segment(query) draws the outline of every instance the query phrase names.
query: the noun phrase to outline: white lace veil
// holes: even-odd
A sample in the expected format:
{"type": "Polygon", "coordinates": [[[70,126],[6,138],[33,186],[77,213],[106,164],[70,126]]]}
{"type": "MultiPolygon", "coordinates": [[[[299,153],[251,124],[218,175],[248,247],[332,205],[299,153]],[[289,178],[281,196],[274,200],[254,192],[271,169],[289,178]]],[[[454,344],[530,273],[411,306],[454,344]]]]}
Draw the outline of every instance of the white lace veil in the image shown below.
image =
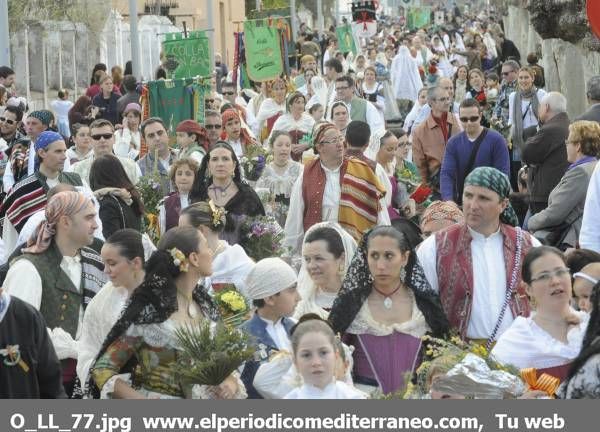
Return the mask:
{"type": "MultiPolygon", "coordinates": [[[[299,273],[298,280],[298,291],[301,297],[301,301],[296,309],[294,316],[297,318],[309,312],[319,314],[322,318],[326,318],[327,313],[321,308],[316,305],[315,301],[316,287],[309,274],[306,268],[306,264],[303,260],[299,273]]],[[[309,234],[316,229],[325,227],[334,229],[340,235],[344,249],[345,256],[344,265],[344,273],[341,277],[342,281],[357,249],[357,242],[336,222],[322,222],[314,225],[306,231],[304,238],[306,239],[309,234]]],[[[304,240],[302,245],[304,247],[304,240]]]]}

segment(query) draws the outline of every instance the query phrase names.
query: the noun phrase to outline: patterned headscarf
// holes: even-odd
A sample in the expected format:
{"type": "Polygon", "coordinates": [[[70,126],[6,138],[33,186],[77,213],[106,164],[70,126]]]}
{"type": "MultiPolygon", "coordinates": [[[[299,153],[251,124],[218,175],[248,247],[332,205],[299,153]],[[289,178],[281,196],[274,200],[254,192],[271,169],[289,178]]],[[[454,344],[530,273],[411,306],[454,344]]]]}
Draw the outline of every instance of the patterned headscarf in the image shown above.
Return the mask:
{"type": "Polygon", "coordinates": [[[54,120],[54,116],[52,112],[47,110],[39,110],[31,112],[28,116],[28,118],[31,117],[38,119],[41,123],[48,127],[49,127],[54,120]]]}
{"type": "Polygon", "coordinates": [[[51,198],[46,207],[45,212],[46,219],[40,223],[34,235],[28,240],[27,247],[21,250],[25,253],[39,254],[47,250],[50,245],[53,238],[56,234],[56,224],[61,216],[72,216],[84,210],[89,205],[93,202],[83,194],[79,192],[66,191],[58,193],[51,198]]]}
{"type": "MultiPolygon", "coordinates": [[[[469,174],[465,181],[465,186],[472,185],[486,188],[498,194],[502,200],[508,198],[512,190],[508,177],[503,173],[497,169],[492,167],[478,167],[469,174]]],[[[518,218],[513,208],[509,203],[504,211],[500,216],[501,222],[514,226],[518,226],[519,222],[518,218]]]]}
{"type": "MultiPolygon", "coordinates": [[[[372,291],[373,279],[368,264],[368,241],[370,236],[380,230],[395,229],[391,227],[377,227],[366,232],[361,240],[343,281],[342,286],[333,305],[329,316],[329,320],[336,333],[344,333],[352,323],[372,291]]],[[[423,314],[428,325],[434,335],[441,336],[449,331],[450,325],[444,312],[438,296],[427,281],[423,268],[416,258],[416,252],[412,249],[405,270],[405,274],[403,282],[413,293],[417,306],[423,314]]],[[[399,231],[405,239],[407,245],[408,241],[403,232],[399,231]]]]}
{"type": "Polygon", "coordinates": [[[43,131],[38,137],[35,143],[35,150],[36,152],[41,149],[45,149],[47,147],[51,144],[57,141],[64,141],[64,139],[59,133],[52,131],[43,131]]]}
{"type": "Polygon", "coordinates": [[[222,123],[222,127],[221,140],[227,140],[228,138],[225,127],[228,122],[232,120],[237,119],[240,123],[240,138],[241,142],[245,145],[252,144],[254,141],[248,131],[245,127],[245,123],[243,122],[241,117],[237,110],[233,108],[225,110],[221,115],[222,123]]]}
{"type": "Polygon", "coordinates": [[[421,218],[421,227],[434,221],[451,221],[455,223],[462,223],[464,220],[464,216],[458,205],[452,201],[435,201],[431,204],[430,204],[424,212],[421,218]]]}

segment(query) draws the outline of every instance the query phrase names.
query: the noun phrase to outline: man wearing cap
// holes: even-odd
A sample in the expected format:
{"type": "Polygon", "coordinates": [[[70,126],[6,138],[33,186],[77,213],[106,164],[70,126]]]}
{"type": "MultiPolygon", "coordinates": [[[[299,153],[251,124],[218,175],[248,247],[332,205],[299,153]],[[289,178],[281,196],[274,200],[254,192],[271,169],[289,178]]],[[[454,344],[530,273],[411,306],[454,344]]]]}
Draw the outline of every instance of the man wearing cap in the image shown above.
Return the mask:
{"type": "MultiPolygon", "coordinates": [[[[73,172],[78,174],[82,179],[89,183],[89,176],[92,164],[96,158],[108,154],[113,154],[113,150],[115,142],[114,127],[110,121],[103,119],[97,119],[90,126],[90,133],[92,140],[93,153],[92,157],[85,159],[74,164],[72,168],[73,172]]],[[[116,156],[121,163],[129,179],[134,185],[137,184],[142,175],[139,167],[132,159],[116,156]]]]}
{"type": "Polygon", "coordinates": [[[300,299],[297,289],[297,276],[295,272],[289,265],[279,258],[267,258],[258,262],[249,273],[246,280],[246,292],[256,308],[254,316],[240,327],[256,339],[257,350],[254,361],[247,361],[242,372],[241,378],[246,387],[248,398],[262,398],[252,384],[257,370],[261,363],[269,359],[272,352],[285,350],[291,353],[291,344],[289,338],[290,331],[295,322],[288,317],[293,315],[296,306],[300,299]]]}
{"type": "Polygon", "coordinates": [[[196,161],[200,165],[208,149],[208,138],[206,130],[195,121],[193,120],[184,120],[178,124],[176,130],[177,144],[179,147],[178,159],[190,158],[196,161]]]}
{"type": "Polygon", "coordinates": [[[508,200],[511,190],[509,178],[497,169],[490,167],[479,167],[472,171],[465,181],[463,196],[464,223],[453,225],[431,236],[420,245],[417,254],[431,287],[437,292],[450,322],[460,333],[463,339],[496,340],[510,325],[516,316],[529,316],[530,309],[525,291],[521,284],[521,268],[523,260],[529,249],[541,244],[529,234],[517,227],[518,220],[508,200]]]}
{"type": "Polygon", "coordinates": [[[124,109],[123,114],[122,127],[115,132],[115,142],[113,146],[113,151],[116,156],[136,160],[141,150],[141,134],[139,130],[141,121],[142,109],[138,103],[129,103],[124,109]]]}
{"type": "Polygon", "coordinates": [[[46,322],[55,350],[62,365],[63,381],[67,395],[71,395],[76,375],[77,343],[84,311],[89,302],[108,280],[101,257],[94,251],[86,247],[92,244],[97,226],[95,221],[96,211],[92,201],[79,192],[60,192],[52,197],[46,208],[46,220],[40,224],[34,237],[29,240],[27,248],[23,249],[24,254],[16,260],[12,262],[3,286],[10,295],[21,299],[40,311],[46,322]]]}
{"type": "Polygon", "coordinates": [[[66,145],[62,136],[56,132],[50,131],[45,131],[36,136],[35,151],[40,165],[36,172],[15,184],[0,207],[0,216],[3,226],[2,237],[5,243],[7,251],[12,251],[16,245],[18,235],[27,221],[32,215],[45,207],[47,202],[47,191],[61,182],[75,186],[84,186],[79,174],[66,172],[62,170],[67,159],[66,154],[66,145]]]}
{"type": "MultiPolygon", "coordinates": [[[[30,141],[27,157],[27,175],[30,176],[35,172],[36,168],[35,160],[36,156],[36,152],[35,143],[39,135],[50,128],[54,121],[54,116],[51,111],[46,110],[32,111],[25,120],[25,129],[30,141]]],[[[15,179],[12,171],[12,167],[8,164],[3,177],[3,185],[5,191],[9,191],[15,183],[15,179]]],[[[68,159],[64,162],[64,169],[67,170],[70,166],[68,159]]]]}

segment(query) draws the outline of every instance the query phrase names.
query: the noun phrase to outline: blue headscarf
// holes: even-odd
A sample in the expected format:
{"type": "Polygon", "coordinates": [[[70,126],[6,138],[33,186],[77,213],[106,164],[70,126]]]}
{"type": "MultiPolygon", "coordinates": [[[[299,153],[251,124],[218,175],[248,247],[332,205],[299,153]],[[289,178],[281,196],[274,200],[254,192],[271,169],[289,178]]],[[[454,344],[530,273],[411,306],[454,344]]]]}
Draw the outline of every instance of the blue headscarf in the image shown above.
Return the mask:
{"type": "Polygon", "coordinates": [[[43,131],[37,138],[35,144],[35,150],[36,154],[35,161],[35,171],[38,171],[40,163],[39,157],[37,155],[38,150],[47,148],[51,144],[57,141],[64,141],[64,138],[59,133],[52,131],[43,131]]]}

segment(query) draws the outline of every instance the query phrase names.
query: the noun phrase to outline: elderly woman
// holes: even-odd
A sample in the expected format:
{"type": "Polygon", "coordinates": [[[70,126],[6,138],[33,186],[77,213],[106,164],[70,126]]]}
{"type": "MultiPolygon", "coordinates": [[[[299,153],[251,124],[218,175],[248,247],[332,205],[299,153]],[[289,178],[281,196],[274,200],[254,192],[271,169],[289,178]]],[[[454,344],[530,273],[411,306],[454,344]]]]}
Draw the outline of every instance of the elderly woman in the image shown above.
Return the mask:
{"type": "Polygon", "coordinates": [[[433,201],[423,213],[421,217],[421,223],[420,227],[423,235],[426,238],[433,234],[450,226],[464,221],[464,216],[457,204],[452,201],[433,201]]]}
{"type": "Polygon", "coordinates": [[[564,249],[577,246],[582,222],[587,190],[593,172],[597,164],[597,156],[600,151],[600,126],[597,122],[587,121],[577,121],[569,126],[569,136],[566,142],[568,160],[571,164],[557,186],[551,191],[548,201],[548,207],[529,218],[528,229],[539,239],[548,244],[564,249]]]}
{"type": "Polygon", "coordinates": [[[273,156],[273,160],[265,168],[261,176],[256,184],[256,189],[263,188],[268,189],[269,193],[268,196],[269,204],[266,205],[266,211],[276,217],[281,226],[284,227],[289,207],[292,187],[303,169],[303,165],[291,159],[291,154],[293,147],[291,135],[286,132],[276,130],[271,135],[269,142],[269,146],[273,156]]]}
{"type": "Polygon", "coordinates": [[[293,160],[297,161],[301,160],[302,153],[309,148],[309,145],[301,142],[305,135],[310,134],[314,125],[315,121],[305,110],[307,99],[301,92],[293,92],[287,99],[287,113],[279,117],[274,123],[270,137],[270,140],[276,131],[281,131],[289,133],[292,140],[292,156],[293,160]]]}
{"type": "Polygon", "coordinates": [[[562,380],[566,377],[571,363],[577,356],[580,351],[584,334],[588,323],[588,313],[575,311],[571,307],[572,288],[570,275],[564,255],[558,249],[546,246],[530,249],[523,262],[522,269],[522,278],[534,312],[528,317],[517,317],[510,326],[500,337],[491,353],[501,363],[510,364],[520,369],[527,368],[536,368],[540,374],[546,373],[562,380]]]}
{"type": "Polygon", "coordinates": [[[428,283],[412,249],[403,233],[390,226],[376,227],[365,234],[348,270],[340,291],[333,305],[329,318],[335,332],[343,333],[347,342],[355,346],[354,356],[354,381],[370,393],[378,386],[386,394],[396,391],[403,386],[406,373],[411,373],[417,366],[422,335],[430,331],[437,336],[442,336],[449,331],[449,324],[441,305],[428,283]]]}
{"type": "Polygon", "coordinates": [[[353,238],[335,222],[321,222],[308,229],[303,241],[302,250],[303,259],[298,281],[298,289],[301,297],[301,301],[296,308],[294,316],[298,318],[307,313],[314,313],[326,319],[342,285],[342,281],[353,257],[357,246],[353,238]]]}

